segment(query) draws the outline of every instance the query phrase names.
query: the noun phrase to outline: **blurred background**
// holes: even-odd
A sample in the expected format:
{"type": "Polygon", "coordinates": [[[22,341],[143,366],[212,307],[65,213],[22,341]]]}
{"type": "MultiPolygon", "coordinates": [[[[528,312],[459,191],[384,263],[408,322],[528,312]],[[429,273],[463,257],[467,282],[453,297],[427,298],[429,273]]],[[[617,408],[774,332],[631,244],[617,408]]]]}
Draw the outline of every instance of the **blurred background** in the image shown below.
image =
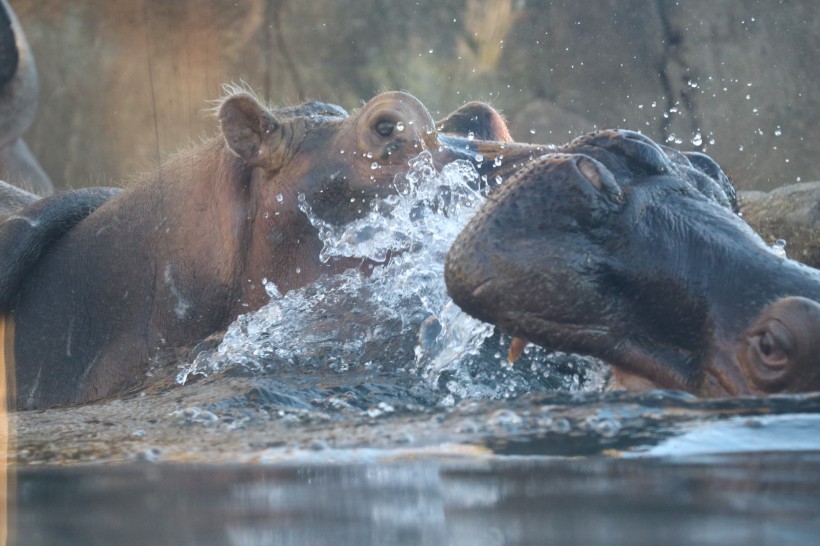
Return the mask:
{"type": "Polygon", "coordinates": [[[509,0],[177,0],[14,0],[10,1],[26,31],[38,65],[41,89],[38,118],[25,139],[58,188],[121,184],[199,138],[216,131],[216,121],[205,112],[222,94],[222,83],[243,81],[277,106],[314,99],[337,103],[351,111],[381,90],[404,89],[418,96],[438,119],[470,99],[487,100],[506,115],[515,140],[560,144],[595,128],[628,127],[679,148],[703,150],[719,161],[739,189],[769,189],[793,182],[820,180],[820,64],[820,18],[815,0],[736,2],[705,0],[600,0],[596,2],[509,0]]]}

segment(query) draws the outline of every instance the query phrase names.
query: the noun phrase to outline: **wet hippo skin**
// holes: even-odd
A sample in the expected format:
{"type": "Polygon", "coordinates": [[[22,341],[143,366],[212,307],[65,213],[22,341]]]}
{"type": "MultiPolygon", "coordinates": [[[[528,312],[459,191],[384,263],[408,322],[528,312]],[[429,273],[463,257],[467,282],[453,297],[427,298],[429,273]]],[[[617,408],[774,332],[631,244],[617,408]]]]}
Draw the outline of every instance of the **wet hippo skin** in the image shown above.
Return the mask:
{"type": "Polygon", "coordinates": [[[351,115],[338,106],[316,102],[275,110],[266,107],[250,92],[235,89],[218,107],[220,134],[181,154],[120,192],[100,189],[65,192],[21,207],[6,203],[0,216],[0,309],[13,327],[17,408],[35,408],[100,399],[144,381],[147,368],[174,360],[180,352],[227,326],[237,315],[258,309],[270,299],[264,285],[271,281],[281,293],[314,282],[319,276],[357,268],[366,274],[380,264],[353,256],[324,263],[319,259],[322,242],[299,202],[309,205],[315,216],[337,225],[368,213],[371,202],[402,187],[409,160],[426,151],[437,167],[458,159],[472,161],[483,176],[504,176],[545,151],[543,147],[510,143],[503,119],[489,106],[472,103],[436,124],[419,101],[407,93],[391,92],[377,96],[351,115]],[[484,141],[469,137],[470,132],[497,140],[484,141]],[[501,166],[492,160],[502,154],[505,158],[501,166]]]}
{"type": "Polygon", "coordinates": [[[659,146],[636,132],[607,130],[585,136],[525,168],[493,194],[452,245],[446,264],[447,287],[455,302],[471,315],[499,326],[502,331],[553,349],[595,356],[611,364],[619,386],[679,389],[705,396],[738,395],[820,390],[820,271],[775,254],[736,213],[734,193],[716,163],[702,154],[687,155],[659,146]]]}

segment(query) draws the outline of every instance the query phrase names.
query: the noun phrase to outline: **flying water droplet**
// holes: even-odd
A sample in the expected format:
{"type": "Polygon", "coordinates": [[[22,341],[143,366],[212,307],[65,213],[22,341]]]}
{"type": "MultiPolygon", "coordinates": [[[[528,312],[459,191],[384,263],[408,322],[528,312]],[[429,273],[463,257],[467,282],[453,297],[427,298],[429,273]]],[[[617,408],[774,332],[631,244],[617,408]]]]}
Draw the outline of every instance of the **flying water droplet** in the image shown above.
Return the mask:
{"type": "MultiPolygon", "coordinates": [[[[398,370],[416,374],[421,381],[438,390],[440,406],[453,406],[460,398],[505,398],[533,390],[548,374],[544,372],[551,354],[536,346],[524,357],[540,366],[523,365],[506,370],[492,355],[499,352],[499,343],[493,327],[465,314],[448,298],[441,267],[455,238],[486,198],[476,188],[485,186],[471,161],[457,161],[437,169],[429,152],[423,152],[408,162],[407,173],[395,179],[394,192],[378,199],[363,201],[359,218],[344,224],[330,224],[313,213],[304,193],[297,194],[297,207],[310,221],[323,245],[319,258],[326,263],[340,259],[377,262],[365,277],[356,269],[330,276],[325,275],[306,287],[281,293],[273,283],[264,284],[271,301],[260,310],[241,316],[229,326],[218,349],[201,353],[192,363],[182,366],[177,380],[183,384],[191,374],[207,375],[231,367],[242,367],[253,373],[268,372],[280,366],[315,367],[340,372],[350,369],[398,370]],[[433,317],[438,327],[425,329],[424,324],[433,317]]],[[[553,385],[575,390],[586,387],[586,380],[571,375],[566,379],[551,380],[553,385]]],[[[583,377],[595,380],[587,367],[583,377]]]]}
{"type": "Polygon", "coordinates": [[[787,255],[785,249],[787,245],[786,241],[782,239],[778,239],[771,245],[771,249],[773,250],[775,254],[786,259],[787,255]]]}

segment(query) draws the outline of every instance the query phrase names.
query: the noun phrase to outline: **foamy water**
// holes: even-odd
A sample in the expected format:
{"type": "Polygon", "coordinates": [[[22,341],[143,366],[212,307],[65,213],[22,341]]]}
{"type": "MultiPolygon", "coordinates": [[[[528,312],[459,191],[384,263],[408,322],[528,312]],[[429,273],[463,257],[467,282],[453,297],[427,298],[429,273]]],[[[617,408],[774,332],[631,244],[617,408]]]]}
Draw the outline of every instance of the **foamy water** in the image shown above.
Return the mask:
{"type": "Polygon", "coordinates": [[[561,389],[568,390],[601,388],[603,367],[597,362],[531,347],[513,368],[505,359],[509,339],[494,333],[494,328],[464,314],[447,296],[443,272],[444,259],[452,242],[486,197],[474,188],[483,185],[471,163],[454,161],[439,172],[434,168],[430,154],[425,152],[410,162],[405,182],[395,193],[372,204],[369,212],[357,221],[338,227],[326,223],[312,214],[309,206],[300,195],[300,207],[310,218],[325,245],[320,258],[325,261],[334,257],[355,256],[380,261],[392,255],[388,265],[376,268],[370,278],[351,270],[342,275],[321,278],[313,285],[281,295],[272,284],[267,287],[272,300],[260,310],[239,317],[228,330],[217,351],[203,354],[180,370],[178,381],[183,384],[190,374],[207,375],[234,365],[259,373],[274,372],[279,365],[328,369],[342,373],[352,369],[411,372],[440,391],[445,406],[457,398],[504,398],[538,390],[561,389]]]}

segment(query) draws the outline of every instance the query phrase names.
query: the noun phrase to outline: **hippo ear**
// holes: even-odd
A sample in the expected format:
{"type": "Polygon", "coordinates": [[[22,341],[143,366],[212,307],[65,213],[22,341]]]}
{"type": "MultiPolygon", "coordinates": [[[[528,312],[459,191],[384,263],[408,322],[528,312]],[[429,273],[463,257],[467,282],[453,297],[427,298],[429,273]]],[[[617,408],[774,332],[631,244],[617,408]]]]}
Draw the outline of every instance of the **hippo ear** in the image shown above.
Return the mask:
{"type": "Polygon", "coordinates": [[[489,140],[511,142],[512,138],[504,119],[494,108],[484,103],[474,101],[466,104],[436,123],[437,130],[442,133],[464,137],[472,136],[480,140],[489,140]]]}
{"type": "Polygon", "coordinates": [[[800,297],[787,297],[778,300],[763,310],[745,336],[744,348],[739,356],[752,380],[762,390],[768,393],[781,391],[802,392],[820,389],[820,305],[815,301],[800,297]]]}
{"type": "Polygon", "coordinates": [[[282,124],[271,113],[264,108],[251,95],[242,93],[227,98],[220,107],[218,115],[225,140],[232,151],[250,165],[271,168],[278,167],[271,164],[273,153],[281,144],[282,124]]]}

